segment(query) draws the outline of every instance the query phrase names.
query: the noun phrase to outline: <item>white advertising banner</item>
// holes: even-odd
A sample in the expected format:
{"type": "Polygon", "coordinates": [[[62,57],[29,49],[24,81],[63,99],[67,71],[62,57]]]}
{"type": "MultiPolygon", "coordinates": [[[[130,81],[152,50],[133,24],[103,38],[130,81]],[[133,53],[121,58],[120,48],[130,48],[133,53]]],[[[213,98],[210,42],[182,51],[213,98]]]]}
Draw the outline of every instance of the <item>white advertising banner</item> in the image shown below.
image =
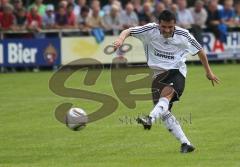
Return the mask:
{"type": "Polygon", "coordinates": [[[123,57],[129,61],[127,62],[133,63],[137,63],[146,62],[146,59],[144,54],[144,50],[142,44],[139,40],[132,38],[134,37],[129,37],[126,41],[125,39],[125,44],[122,49],[126,51],[124,54],[117,52],[113,52],[113,49],[112,44],[116,38],[117,37],[111,36],[107,36],[102,43],[98,44],[93,37],[79,37],[67,38],[63,38],[61,42],[62,54],[62,64],[65,65],[75,60],[81,59],[84,58],[90,58],[95,59],[99,61],[104,64],[111,64],[113,59],[118,56],[120,60],[123,57]]]}

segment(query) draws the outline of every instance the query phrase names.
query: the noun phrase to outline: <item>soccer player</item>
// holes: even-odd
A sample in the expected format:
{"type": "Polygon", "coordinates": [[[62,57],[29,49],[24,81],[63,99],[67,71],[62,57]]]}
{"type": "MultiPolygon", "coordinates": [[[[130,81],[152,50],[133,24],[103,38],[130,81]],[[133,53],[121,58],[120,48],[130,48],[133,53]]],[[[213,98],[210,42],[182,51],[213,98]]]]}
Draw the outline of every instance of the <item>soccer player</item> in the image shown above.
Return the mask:
{"type": "Polygon", "coordinates": [[[137,119],[138,123],[143,125],[144,129],[150,129],[153,123],[160,118],[166,127],[181,143],[180,152],[185,153],[191,152],[195,149],[191,144],[174,116],[171,112],[171,108],[174,101],[177,101],[182,94],[184,89],[185,81],[187,70],[185,62],[187,55],[198,55],[206,72],[206,77],[211,81],[213,86],[215,83],[219,83],[219,79],[214,74],[209,66],[206,54],[201,46],[189,32],[188,30],[176,26],[176,18],[174,14],[168,10],[164,10],[159,17],[159,24],[151,23],[141,26],[133,27],[122,31],[119,36],[113,44],[115,49],[119,48],[127,37],[132,36],[141,40],[143,44],[148,65],[154,71],[152,86],[152,93],[154,105],[155,105],[149,116],[137,119]]]}

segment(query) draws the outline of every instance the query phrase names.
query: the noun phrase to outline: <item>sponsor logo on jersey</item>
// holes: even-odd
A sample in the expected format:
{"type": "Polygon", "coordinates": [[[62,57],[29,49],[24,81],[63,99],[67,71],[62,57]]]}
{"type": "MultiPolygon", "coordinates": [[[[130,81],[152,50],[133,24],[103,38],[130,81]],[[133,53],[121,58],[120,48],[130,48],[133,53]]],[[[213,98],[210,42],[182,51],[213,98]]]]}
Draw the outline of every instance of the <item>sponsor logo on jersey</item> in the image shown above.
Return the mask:
{"type": "Polygon", "coordinates": [[[155,49],[154,50],[154,55],[161,58],[170,60],[174,60],[175,59],[174,54],[173,52],[168,52],[162,51],[155,49]]]}

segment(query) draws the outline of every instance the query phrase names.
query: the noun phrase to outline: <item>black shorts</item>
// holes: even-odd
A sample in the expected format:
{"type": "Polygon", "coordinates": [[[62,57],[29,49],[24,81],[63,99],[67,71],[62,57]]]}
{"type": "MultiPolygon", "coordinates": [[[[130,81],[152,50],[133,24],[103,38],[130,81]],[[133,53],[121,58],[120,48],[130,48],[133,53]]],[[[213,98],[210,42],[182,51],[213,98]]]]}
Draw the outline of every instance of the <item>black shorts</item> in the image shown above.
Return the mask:
{"type": "Polygon", "coordinates": [[[169,109],[171,109],[172,105],[172,104],[174,101],[178,101],[184,90],[185,84],[185,78],[180,72],[178,69],[173,69],[160,74],[155,77],[152,83],[152,96],[154,105],[159,102],[161,92],[165,86],[170,86],[174,88],[175,92],[174,96],[173,97],[170,102],[169,109]]]}

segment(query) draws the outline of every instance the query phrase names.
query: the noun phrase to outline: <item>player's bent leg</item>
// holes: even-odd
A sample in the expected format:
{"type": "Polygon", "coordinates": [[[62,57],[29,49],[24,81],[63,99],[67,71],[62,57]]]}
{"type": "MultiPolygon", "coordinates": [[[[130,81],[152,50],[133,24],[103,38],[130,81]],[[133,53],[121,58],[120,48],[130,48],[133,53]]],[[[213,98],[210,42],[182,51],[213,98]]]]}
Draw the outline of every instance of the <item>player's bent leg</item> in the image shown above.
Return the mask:
{"type": "Polygon", "coordinates": [[[150,115],[144,118],[137,118],[136,120],[138,123],[143,125],[144,129],[146,129],[150,130],[153,122],[163,115],[166,115],[162,113],[168,110],[169,106],[169,102],[174,95],[174,89],[170,86],[165,86],[162,90],[161,94],[159,91],[161,97],[160,98],[158,102],[155,106],[150,115]]]}
{"type": "Polygon", "coordinates": [[[193,147],[188,139],[185,135],[179,123],[176,119],[174,115],[173,116],[169,110],[169,104],[170,100],[174,97],[175,93],[175,90],[170,86],[165,86],[161,93],[161,96],[158,102],[155,106],[151,113],[150,113],[149,117],[143,118],[138,118],[137,121],[144,126],[144,129],[150,129],[152,125],[152,123],[156,121],[159,118],[161,118],[164,123],[166,128],[181,142],[181,147],[180,152],[182,153],[186,153],[194,151],[195,148],[193,147]]]}

